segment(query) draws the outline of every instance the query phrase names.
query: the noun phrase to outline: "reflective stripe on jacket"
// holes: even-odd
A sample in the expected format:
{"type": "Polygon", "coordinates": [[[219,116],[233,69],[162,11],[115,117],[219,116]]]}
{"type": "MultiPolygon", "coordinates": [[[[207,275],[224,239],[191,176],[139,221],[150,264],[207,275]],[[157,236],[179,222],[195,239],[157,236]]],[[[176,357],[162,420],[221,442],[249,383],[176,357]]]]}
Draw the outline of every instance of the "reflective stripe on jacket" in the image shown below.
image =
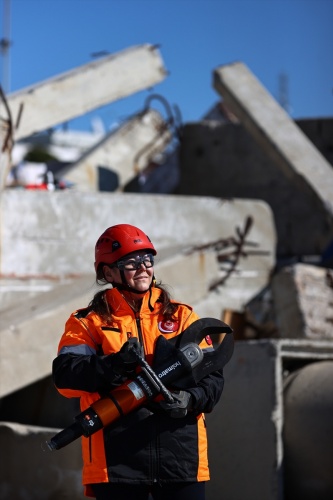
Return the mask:
{"type": "MultiPolygon", "coordinates": [[[[191,392],[193,399],[194,411],[190,412],[183,418],[172,418],[166,414],[149,411],[149,404],[131,413],[87,438],[82,438],[83,460],[83,484],[87,486],[92,483],[111,482],[134,484],[173,483],[209,480],[206,430],[203,412],[211,411],[220,398],[223,388],[223,372],[216,372],[204,378],[191,392]]],[[[80,397],[81,410],[85,409],[113,386],[120,384],[124,379],[107,386],[100,367],[101,356],[118,352],[123,344],[131,337],[137,337],[144,349],[145,360],[151,365],[156,338],[161,335],[168,339],[179,334],[199,318],[189,305],[179,304],[172,321],[165,321],[160,313],[161,304],[158,300],[161,293],[160,288],[153,288],[143,298],[142,305],[138,313],[134,312],[117,289],[108,289],[105,294],[111,313],[110,319],[106,322],[90,308],[79,310],[73,313],[68,320],[59,344],[58,355],[53,364],[53,378],[58,391],[66,397],[80,397]],[[148,305],[153,307],[152,313],[148,305]]],[[[90,495],[88,487],[85,494],[90,495]]]]}

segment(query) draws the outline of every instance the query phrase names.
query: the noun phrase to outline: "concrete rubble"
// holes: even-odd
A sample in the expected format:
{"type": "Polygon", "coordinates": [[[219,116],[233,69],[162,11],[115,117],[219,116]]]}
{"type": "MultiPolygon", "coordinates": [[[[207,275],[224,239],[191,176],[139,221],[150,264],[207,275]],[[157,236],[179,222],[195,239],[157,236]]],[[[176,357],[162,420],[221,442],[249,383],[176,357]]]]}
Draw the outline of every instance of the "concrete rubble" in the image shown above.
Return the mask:
{"type": "MultiPolygon", "coordinates": [[[[45,130],[53,126],[67,121],[104,105],[120,99],[159,83],[166,77],[166,71],[159,51],[156,46],[147,44],[131,47],[118,53],[108,55],[33,86],[8,95],[7,99],[15,127],[15,140],[29,136],[41,130],[45,130]]],[[[1,115],[4,109],[0,106],[1,115]]]]}
{"type": "MultiPolygon", "coordinates": [[[[333,177],[327,142],[312,140],[292,121],[241,62],[214,69],[213,86],[223,98],[222,115],[216,110],[199,123],[183,125],[179,148],[171,151],[179,169],[179,181],[174,192],[151,191],[143,194],[135,182],[136,192],[124,192],[140,169],[151,181],[158,169],[146,168],[171,143],[173,131],[160,114],[151,109],[135,114],[117,129],[98,137],[79,152],[61,171],[73,185],[73,189],[47,191],[6,188],[0,194],[0,313],[0,443],[9,452],[1,455],[0,498],[83,499],[79,440],[64,449],[50,454],[44,443],[61,428],[72,422],[78,403],[59,397],[51,382],[51,366],[66,319],[72,311],[88,304],[96,290],[92,266],[95,241],[106,227],[121,222],[139,225],[149,234],[158,251],[156,277],[171,286],[172,296],[192,305],[201,316],[222,318],[234,328],[236,343],[234,356],[225,369],[226,384],[221,403],[207,416],[212,477],[207,487],[207,499],[251,500],[332,499],[333,487],[328,475],[320,476],[317,466],[310,470],[296,451],[299,406],[304,404],[326,430],[330,411],[327,387],[333,364],[331,243],[333,238],[332,205],[333,177]],[[100,167],[113,187],[102,188],[100,167]],[[316,384],[309,384],[308,368],[313,369],[316,384]]],[[[162,59],[154,46],[143,45],[100,60],[5,99],[13,117],[23,114],[14,135],[1,135],[1,141],[19,139],[157,83],[166,77],[162,59]],[[92,86],[83,105],[70,89],[92,86]],[[110,71],[117,73],[113,88],[98,84],[110,71]],[[123,78],[132,84],[124,87],[123,78]]],[[[312,438],[313,461],[321,463],[321,470],[330,471],[333,465],[329,448],[333,431],[317,448],[312,438]]],[[[2,185],[12,151],[9,143],[0,160],[2,185]]],[[[302,423],[304,431],[311,419],[306,412],[302,423]]]]}
{"type": "Polygon", "coordinates": [[[80,186],[80,191],[122,191],[125,185],[148,163],[148,159],[164,149],[171,139],[169,130],[160,114],[153,110],[149,110],[139,113],[117,129],[106,134],[102,139],[75,162],[60,172],[70,182],[76,186],[80,186]],[[135,159],[141,152],[140,164],[136,164],[135,159]]]}
{"type": "MultiPolygon", "coordinates": [[[[225,369],[226,384],[223,404],[219,405],[207,418],[207,425],[210,441],[212,476],[216,479],[208,483],[208,498],[212,500],[225,497],[229,500],[238,500],[243,497],[248,500],[269,499],[299,498],[299,490],[303,493],[302,498],[309,500],[314,498],[311,483],[314,477],[320,477],[319,469],[325,472],[325,481],[319,480],[317,486],[319,498],[328,499],[332,484],[328,471],[332,462],[330,432],[327,437],[329,442],[322,441],[319,447],[322,453],[314,465],[312,456],[309,460],[313,466],[312,472],[307,466],[305,477],[302,468],[294,458],[286,465],[284,461],[284,451],[286,447],[291,457],[297,455],[293,437],[299,423],[306,429],[309,421],[313,422],[316,414],[318,419],[316,425],[305,437],[299,436],[306,449],[306,443],[321,425],[327,430],[331,419],[326,412],[324,418],[316,413],[316,405],[324,412],[333,406],[324,393],[318,392],[318,383],[332,386],[328,373],[332,375],[333,361],[333,343],[328,341],[316,341],[280,339],[261,339],[244,342],[237,342],[232,360],[225,369]],[[294,398],[302,396],[307,401],[310,412],[302,414],[302,420],[292,422],[293,430],[288,429],[288,440],[283,434],[285,423],[284,415],[291,407],[285,407],[283,390],[285,381],[291,372],[295,378],[298,387],[294,392],[294,398]],[[310,389],[308,378],[298,384],[298,378],[302,373],[302,366],[315,366],[320,368],[324,361],[331,369],[318,374],[316,386],[310,389]],[[291,469],[296,472],[288,484],[284,477],[291,469]]],[[[311,454],[311,448],[306,450],[311,454]]]]}
{"type": "Polygon", "coordinates": [[[71,453],[61,449],[56,455],[47,453],[46,441],[54,435],[55,429],[26,426],[9,422],[0,422],[0,438],[2,449],[8,451],[1,453],[0,463],[1,471],[0,496],[4,499],[10,498],[43,500],[74,499],[83,499],[82,490],[80,469],[81,465],[81,457],[80,442],[74,443],[71,453]],[[26,453],[25,460],[21,460],[23,449],[26,453]],[[44,465],[47,460],[48,465],[46,470],[44,465]]]}
{"type": "MultiPolygon", "coordinates": [[[[222,95],[225,102],[267,153],[275,161],[277,165],[293,182],[301,184],[305,181],[309,189],[327,211],[327,215],[332,217],[332,210],[333,176],[332,167],[290,118],[287,114],[261,85],[243,63],[236,63],[218,68],[214,71],[214,87],[222,95]]],[[[332,237],[332,228],[327,234],[329,244],[332,237]]]]}
{"type": "Polygon", "coordinates": [[[321,339],[333,340],[333,291],[332,270],[310,265],[300,264],[296,264],[293,266],[288,266],[284,268],[272,278],[272,296],[275,307],[275,312],[278,323],[278,327],[281,337],[288,338],[304,338],[316,340],[321,339]]]}
{"type": "MultiPolygon", "coordinates": [[[[26,192],[24,207],[20,191],[3,192],[0,211],[3,215],[2,264],[1,274],[8,277],[4,285],[4,294],[8,295],[10,285],[8,278],[12,276],[26,279],[30,276],[43,276],[54,282],[52,291],[37,295],[25,304],[26,314],[19,314],[21,306],[15,307],[16,311],[9,304],[4,312],[0,337],[0,345],[4,358],[0,365],[1,395],[17,390],[22,384],[23,378],[27,384],[49,374],[64,320],[74,310],[90,301],[94,293],[93,258],[94,244],[104,228],[116,223],[120,218],[133,225],[140,214],[152,212],[146,229],[158,250],[157,277],[171,286],[173,295],[189,303],[195,303],[203,316],[209,316],[205,302],[209,299],[210,309],[215,308],[213,316],[222,317],[224,307],[233,305],[239,309],[264,286],[274,265],[274,227],[271,213],[262,202],[222,201],[212,198],[203,198],[148,195],[115,194],[111,197],[102,193],[97,194],[56,192],[26,192]],[[217,277],[225,275],[225,271],[220,271],[215,252],[209,249],[199,251],[193,248],[211,241],[228,239],[235,233],[234,219],[242,220],[250,214],[258,223],[254,223],[249,233],[249,238],[264,255],[260,259],[255,255],[237,261],[237,272],[229,284],[218,292],[209,288],[217,277]],[[18,345],[22,346],[22,359],[18,368],[15,363],[18,345]],[[15,209],[20,202],[23,211],[21,218],[17,220],[15,209]],[[195,210],[198,214],[195,225],[189,224],[189,218],[195,210]],[[80,223],[85,207],[91,207],[85,216],[84,225],[80,223]],[[173,223],[175,216],[179,222],[177,231],[173,223]],[[43,214],[43,219],[36,220],[35,213],[43,214]],[[87,276],[83,278],[72,279],[76,274],[87,276]],[[66,281],[62,284],[57,284],[60,276],[66,281]],[[163,219],[164,223],[162,228],[158,222],[163,219]],[[223,221],[219,229],[217,225],[219,220],[223,221]],[[53,223],[48,229],[50,219],[53,223]]],[[[25,292],[12,291],[12,303],[16,304],[23,300],[25,292]]]]}

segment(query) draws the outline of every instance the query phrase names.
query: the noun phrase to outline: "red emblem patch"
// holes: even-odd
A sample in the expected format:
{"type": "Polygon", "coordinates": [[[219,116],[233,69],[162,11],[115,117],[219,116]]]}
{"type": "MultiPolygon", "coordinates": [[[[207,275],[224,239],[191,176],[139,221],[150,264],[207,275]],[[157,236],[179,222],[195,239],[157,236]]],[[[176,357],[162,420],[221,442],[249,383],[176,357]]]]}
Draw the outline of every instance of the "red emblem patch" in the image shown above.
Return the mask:
{"type": "Polygon", "coordinates": [[[209,335],[208,334],[205,338],[206,342],[208,345],[212,345],[213,343],[209,335]]]}
{"type": "Polygon", "coordinates": [[[158,323],[158,327],[161,332],[166,333],[172,333],[177,331],[179,327],[179,323],[180,322],[168,320],[170,321],[162,321],[158,323]]]}

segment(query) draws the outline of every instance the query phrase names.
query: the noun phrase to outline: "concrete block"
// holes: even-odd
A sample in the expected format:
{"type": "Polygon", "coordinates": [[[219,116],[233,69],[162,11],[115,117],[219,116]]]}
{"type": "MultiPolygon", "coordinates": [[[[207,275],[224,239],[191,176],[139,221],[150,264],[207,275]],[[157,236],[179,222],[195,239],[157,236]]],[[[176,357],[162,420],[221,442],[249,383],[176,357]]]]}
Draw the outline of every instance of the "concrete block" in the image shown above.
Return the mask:
{"type": "Polygon", "coordinates": [[[306,264],[294,264],[296,265],[286,267],[273,276],[271,286],[275,313],[278,331],[280,336],[287,338],[333,339],[333,331],[332,327],[333,317],[333,289],[332,285],[333,281],[331,270],[318,267],[306,264]]]}
{"type": "Polygon", "coordinates": [[[0,398],[45,377],[51,373],[52,360],[56,357],[58,344],[63,331],[65,322],[71,312],[88,304],[93,294],[94,276],[85,276],[70,283],[60,285],[51,291],[39,295],[24,301],[24,305],[20,302],[1,314],[0,343],[1,360],[0,365],[0,398]]]}
{"type": "Polygon", "coordinates": [[[302,498],[302,500],[331,500],[333,491],[333,456],[332,452],[333,436],[332,416],[333,412],[333,359],[324,361],[313,362],[290,374],[285,381],[284,400],[285,404],[284,427],[283,431],[284,453],[285,491],[289,493],[287,498],[302,498]]]}
{"type": "Polygon", "coordinates": [[[0,422],[0,444],[2,451],[0,455],[0,499],[5,500],[25,500],[29,499],[40,500],[57,500],[61,499],[76,500],[84,500],[83,488],[81,482],[81,469],[82,465],[80,439],[64,449],[52,454],[47,448],[46,442],[60,429],[51,429],[17,424],[6,422],[0,422]]]}
{"type": "MultiPolygon", "coordinates": [[[[55,280],[53,279],[37,279],[4,278],[0,280],[0,312],[2,320],[0,324],[0,329],[4,325],[6,312],[16,308],[18,304],[25,304],[31,299],[47,292],[52,291],[55,287],[59,285],[72,283],[73,278],[55,280]]],[[[93,283],[94,278],[92,274],[91,279],[93,283]]]]}
{"type": "Polygon", "coordinates": [[[327,215],[327,226],[323,240],[328,245],[332,239],[333,233],[333,172],[330,164],[300,129],[253,75],[244,64],[238,62],[220,67],[214,71],[214,87],[223,97],[227,105],[235,113],[242,123],[258,142],[266,153],[270,156],[289,179],[309,196],[313,198],[313,202],[317,209],[325,210],[327,215]]]}
{"type": "MultiPolygon", "coordinates": [[[[225,388],[220,402],[211,414],[207,415],[207,425],[209,440],[209,453],[211,472],[211,480],[207,485],[207,500],[215,500],[221,498],[232,500],[244,499],[249,500],[283,500],[284,496],[285,482],[283,472],[283,441],[284,405],[283,386],[284,378],[297,367],[313,362],[333,359],[333,342],[292,340],[253,340],[253,341],[236,341],[234,355],[224,370],[225,378],[225,388]]],[[[313,463],[320,462],[321,457],[313,455],[313,463]]],[[[320,414],[316,415],[320,422],[320,414]]]]}
{"type": "Polygon", "coordinates": [[[326,205],[330,215],[332,210],[333,176],[332,168],[325,158],[318,151],[313,144],[261,84],[243,63],[239,62],[219,67],[214,72],[214,85],[216,89],[223,97],[250,133],[258,140],[269,156],[275,159],[277,164],[293,182],[305,181],[318,198],[326,205]]]}
{"type": "Polygon", "coordinates": [[[236,343],[233,357],[225,369],[225,388],[220,402],[211,414],[206,416],[209,440],[209,452],[212,480],[208,483],[207,500],[214,500],[218,498],[256,500],[260,499],[277,500],[280,479],[281,455],[281,447],[280,428],[282,419],[281,382],[277,377],[278,363],[278,349],[275,343],[250,341],[249,343],[241,342],[236,343]]]}
{"type": "Polygon", "coordinates": [[[177,254],[156,264],[156,275],[163,283],[167,284],[173,298],[180,301],[191,305],[204,297],[208,295],[209,286],[219,272],[218,265],[214,252],[203,252],[190,255],[185,255],[177,254]]]}
{"type": "MultiPolygon", "coordinates": [[[[214,198],[170,195],[157,195],[121,193],[81,193],[72,191],[36,192],[9,190],[1,195],[0,204],[1,227],[0,244],[2,258],[0,264],[0,277],[33,278],[61,278],[93,273],[94,247],[98,238],[106,228],[114,224],[127,223],[140,226],[149,236],[160,254],[173,247],[185,251],[225,239],[229,241],[238,227],[243,228],[246,220],[251,217],[253,221],[252,227],[246,237],[251,243],[244,247],[245,256],[237,261],[234,276],[244,264],[249,273],[254,259],[266,275],[275,263],[275,243],[276,239],[274,223],[271,211],[266,203],[254,200],[222,200],[214,198]],[[252,248],[256,251],[252,256],[252,248]]],[[[235,260],[237,248],[234,244],[226,245],[226,251],[232,253],[231,261],[235,260]]]]}

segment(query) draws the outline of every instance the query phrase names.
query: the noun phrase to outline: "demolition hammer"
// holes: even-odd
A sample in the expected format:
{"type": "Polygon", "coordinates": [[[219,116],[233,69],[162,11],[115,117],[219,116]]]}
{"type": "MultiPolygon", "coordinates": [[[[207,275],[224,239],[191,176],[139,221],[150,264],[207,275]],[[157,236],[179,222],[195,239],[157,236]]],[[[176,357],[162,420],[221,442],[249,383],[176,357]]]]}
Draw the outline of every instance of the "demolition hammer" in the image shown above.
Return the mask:
{"type": "Polygon", "coordinates": [[[174,402],[172,394],[167,387],[171,385],[175,389],[184,390],[196,386],[200,380],[209,374],[224,367],[232,357],[234,344],[232,329],[222,321],[212,318],[202,318],[193,323],[179,335],[168,340],[162,335],[157,338],[155,346],[153,363],[151,367],[140,354],[134,351],[140,368],[133,379],[128,379],[121,385],[111,390],[109,394],[96,401],[89,407],[74,418],[74,423],[58,433],[46,443],[50,451],[61,449],[81,436],[88,437],[104,427],[107,426],[141,406],[148,400],[153,400],[157,401],[163,398],[170,403],[174,402]],[[201,349],[199,345],[204,338],[209,339],[210,343],[207,348],[201,349]]]}

